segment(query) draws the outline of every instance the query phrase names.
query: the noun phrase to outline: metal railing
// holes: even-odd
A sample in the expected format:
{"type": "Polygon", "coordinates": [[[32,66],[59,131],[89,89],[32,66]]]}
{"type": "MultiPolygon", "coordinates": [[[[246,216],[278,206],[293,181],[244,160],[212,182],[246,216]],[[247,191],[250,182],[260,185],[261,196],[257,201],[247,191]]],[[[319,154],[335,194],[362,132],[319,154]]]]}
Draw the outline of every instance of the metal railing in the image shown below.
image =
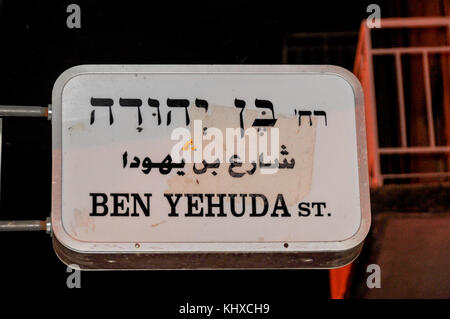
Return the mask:
{"type": "MultiPolygon", "coordinates": [[[[450,54],[450,17],[427,17],[425,18],[391,18],[381,19],[381,29],[445,28],[446,45],[432,46],[418,46],[383,48],[372,48],[372,29],[367,26],[366,21],[362,21],[354,65],[354,73],[361,81],[365,96],[366,121],[369,170],[372,187],[379,187],[388,179],[437,178],[448,178],[450,175],[449,171],[421,172],[382,173],[380,155],[407,154],[450,154],[449,139],[447,135],[447,146],[436,145],[435,128],[433,114],[433,105],[429,58],[430,54],[450,54]],[[395,63],[395,71],[400,138],[400,146],[392,147],[380,147],[378,131],[376,91],[374,72],[374,56],[393,56],[395,63]],[[407,140],[407,122],[405,114],[405,97],[402,64],[402,55],[421,55],[424,81],[423,85],[425,96],[426,119],[428,135],[428,146],[409,146],[407,140]]],[[[450,106],[448,101],[443,101],[446,126],[450,124],[450,106]]],[[[443,73],[450,72],[450,67],[447,62],[443,73]]],[[[450,92],[445,92],[446,84],[444,80],[443,94],[450,94],[450,92]]]]}

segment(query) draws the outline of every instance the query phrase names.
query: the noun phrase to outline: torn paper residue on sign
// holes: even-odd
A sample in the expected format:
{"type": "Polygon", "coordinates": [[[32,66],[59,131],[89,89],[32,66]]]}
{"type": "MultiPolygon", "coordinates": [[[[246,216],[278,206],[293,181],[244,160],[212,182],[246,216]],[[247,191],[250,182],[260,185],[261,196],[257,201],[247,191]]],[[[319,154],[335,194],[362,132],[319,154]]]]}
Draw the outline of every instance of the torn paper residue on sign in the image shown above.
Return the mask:
{"type": "MultiPolygon", "coordinates": [[[[295,205],[310,192],[312,179],[314,152],[316,133],[316,118],[311,118],[312,125],[304,118],[300,126],[298,117],[289,117],[277,114],[277,121],[273,128],[279,128],[279,146],[284,145],[289,154],[285,156],[281,154],[278,160],[282,161],[285,157],[289,161],[295,158],[295,165],[293,169],[279,169],[275,174],[262,174],[258,165],[256,172],[251,175],[246,174],[239,178],[229,176],[229,163],[222,163],[218,168],[213,170],[218,174],[214,175],[209,171],[201,175],[193,173],[193,163],[186,164],[185,176],[171,176],[168,180],[168,188],[164,193],[257,193],[264,194],[271,203],[275,200],[278,194],[282,194],[288,207],[295,205]]],[[[191,123],[189,127],[191,131],[191,136],[194,136],[193,127],[194,120],[201,120],[203,127],[214,127],[220,129],[224,138],[223,154],[225,158],[225,144],[226,128],[239,128],[239,122],[240,108],[210,105],[207,113],[202,109],[191,109],[191,123]]],[[[261,118],[260,111],[256,110],[245,110],[243,113],[244,129],[251,126],[255,118],[261,118]]],[[[249,170],[253,167],[246,161],[239,170],[242,171],[249,170]]],[[[203,150],[207,144],[211,141],[203,141],[203,150]]],[[[267,132],[270,136],[271,128],[267,126],[267,132]]],[[[246,143],[246,154],[248,154],[248,143],[246,143]]]]}

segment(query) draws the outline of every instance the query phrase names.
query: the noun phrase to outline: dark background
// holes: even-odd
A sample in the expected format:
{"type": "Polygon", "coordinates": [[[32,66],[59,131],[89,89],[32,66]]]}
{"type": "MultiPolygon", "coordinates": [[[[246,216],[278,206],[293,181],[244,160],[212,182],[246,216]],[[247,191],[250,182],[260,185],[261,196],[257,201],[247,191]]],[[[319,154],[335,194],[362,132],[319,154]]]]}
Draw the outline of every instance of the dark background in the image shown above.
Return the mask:
{"type": "MultiPolygon", "coordinates": [[[[356,47],[357,33],[361,20],[367,17],[366,8],[371,1],[187,1],[180,2],[164,1],[10,1],[0,1],[0,104],[33,105],[47,106],[51,101],[52,86],[60,73],[73,66],[83,64],[278,64],[282,62],[282,45],[284,36],[293,32],[351,31],[355,33],[349,44],[356,47]],[[81,29],[68,29],[66,8],[71,2],[81,6],[81,29]]],[[[131,298],[135,289],[144,290],[148,300],[158,301],[156,307],[165,301],[174,306],[187,302],[203,304],[210,302],[266,302],[295,308],[303,298],[329,298],[328,270],[265,271],[170,271],[82,272],[82,290],[89,288],[106,288],[109,294],[131,298]]],[[[50,215],[51,197],[51,125],[46,119],[8,119],[3,120],[3,135],[1,171],[0,219],[44,219],[50,215]]],[[[33,290],[39,293],[48,290],[66,292],[66,268],[53,253],[50,236],[41,233],[0,233],[0,277],[1,287],[13,293],[33,290]]],[[[318,58],[314,55],[298,63],[328,63],[339,64],[351,70],[353,56],[341,61],[334,61],[332,56],[318,58]]],[[[396,10],[404,1],[377,1],[384,17],[399,14],[396,10]]],[[[175,314],[176,307],[170,306],[167,311],[175,314]]]]}

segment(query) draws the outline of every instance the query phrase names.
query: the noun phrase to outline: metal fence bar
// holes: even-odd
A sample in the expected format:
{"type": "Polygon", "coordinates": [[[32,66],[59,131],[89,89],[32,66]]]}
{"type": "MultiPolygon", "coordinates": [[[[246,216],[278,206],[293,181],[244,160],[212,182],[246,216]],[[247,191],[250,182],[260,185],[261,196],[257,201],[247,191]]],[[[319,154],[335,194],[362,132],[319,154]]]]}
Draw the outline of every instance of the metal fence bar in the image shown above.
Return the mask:
{"type": "Polygon", "coordinates": [[[396,52],[395,57],[396,74],[397,84],[398,105],[399,109],[400,127],[401,144],[404,148],[407,146],[406,125],[405,112],[404,95],[403,80],[402,67],[401,56],[399,52],[396,52]]]}
{"type": "Polygon", "coordinates": [[[422,56],[423,60],[424,83],[426,100],[427,121],[428,123],[428,132],[429,142],[430,146],[435,147],[435,142],[434,125],[433,118],[432,105],[431,86],[430,82],[429,65],[428,55],[425,51],[422,56]]]}
{"type": "Polygon", "coordinates": [[[449,17],[406,17],[404,18],[387,18],[381,19],[381,28],[419,28],[432,27],[430,28],[437,27],[450,27],[449,17]]]}
{"type": "Polygon", "coordinates": [[[419,54],[423,54],[424,52],[429,53],[445,53],[450,52],[450,46],[444,46],[436,47],[432,46],[428,47],[429,46],[425,46],[423,47],[405,47],[383,48],[375,48],[371,49],[371,53],[374,55],[389,55],[389,54],[393,55],[399,53],[419,54]]]}
{"type": "Polygon", "coordinates": [[[435,147],[431,148],[431,147],[426,146],[424,147],[392,147],[380,148],[379,151],[380,154],[419,154],[446,153],[450,152],[450,147],[443,146],[441,147],[435,147]]]}
{"type": "Polygon", "coordinates": [[[449,46],[450,44],[450,22],[447,26],[447,31],[448,41],[449,46]]]}
{"type": "Polygon", "coordinates": [[[415,178],[434,178],[441,177],[445,178],[446,177],[450,177],[450,172],[425,172],[423,173],[408,173],[388,174],[383,174],[384,179],[396,179],[415,178]]]}

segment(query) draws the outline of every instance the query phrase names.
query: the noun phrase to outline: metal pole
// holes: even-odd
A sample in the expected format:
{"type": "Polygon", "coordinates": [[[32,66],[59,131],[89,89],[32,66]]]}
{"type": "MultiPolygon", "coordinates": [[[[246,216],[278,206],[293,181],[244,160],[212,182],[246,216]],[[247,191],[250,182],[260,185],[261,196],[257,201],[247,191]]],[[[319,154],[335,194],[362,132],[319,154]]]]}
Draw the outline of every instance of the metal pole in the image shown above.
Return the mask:
{"type": "Polygon", "coordinates": [[[32,106],[10,105],[0,105],[0,117],[48,117],[48,107],[32,106]]]}
{"type": "Polygon", "coordinates": [[[51,228],[50,219],[45,220],[28,220],[0,221],[0,232],[19,231],[46,231],[49,233],[51,228]]]}

